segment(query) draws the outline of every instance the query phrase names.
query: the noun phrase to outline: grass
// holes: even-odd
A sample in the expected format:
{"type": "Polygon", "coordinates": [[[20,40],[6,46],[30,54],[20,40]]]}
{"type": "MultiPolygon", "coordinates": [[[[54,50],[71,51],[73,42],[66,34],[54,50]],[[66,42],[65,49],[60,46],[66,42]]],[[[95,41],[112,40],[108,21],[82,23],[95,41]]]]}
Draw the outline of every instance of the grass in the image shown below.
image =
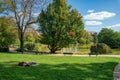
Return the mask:
{"type": "Polygon", "coordinates": [[[52,56],[36,55],[20,54],[4,53],[0,53],[0,80],[113,80],[113,70],[116,64],[118,64],[119,61],[120,63],[120,59],[118,58],[94,57],[82,57],[64,56],[52,56]],[[28,62],[35,61],[40,64],[38,66],[24,67],[17,66],[18,62],[22,62],[20,61],[26,61],[28,62]]]}
{"type": "Polygon", "coordinates": [[[111,54],[115,54],[120,55],[120,49],[112,49],[112,51],[113,53],[111,54]]]}
{"type": "MultiPolygon", "coordinates": [[[[84,45],[79,45],[78,48],[78,50],[76,54],[89,54],[90,52],[90,44],[87,45],[83,44],[84,45]]],[[[111,55],[120,55],[120,49],[112,49],[112,53],[109,54],[111,55]]],[[[43,52],[47,52],[45,51],[49,52],[49,50],[46,45],[42,45],[41,47],[41,51],[43,52]]],[[[58,53],[61,53],[63,51],[58,51],[58,53]]],[[[72,45],[71,47],[73,47],[72,45]]],[[[74,51],[73,52],[74,54],[74,51]]]]}
{"type": "Polygon", "coordinates": [[[90,53],[90,49],[79,49],[78,55],[79,54],[89,54],[90,53]]]}

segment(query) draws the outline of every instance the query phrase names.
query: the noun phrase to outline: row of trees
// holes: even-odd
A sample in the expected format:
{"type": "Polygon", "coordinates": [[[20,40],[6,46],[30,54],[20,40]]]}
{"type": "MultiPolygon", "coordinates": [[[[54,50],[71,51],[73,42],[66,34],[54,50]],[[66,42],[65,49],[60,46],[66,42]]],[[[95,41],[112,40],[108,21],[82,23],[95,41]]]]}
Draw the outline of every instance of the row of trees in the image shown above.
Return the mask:
{"type": "Polygon", "coordinates": [[[97,37],[97,33],[94,33],[92,34],[84,30],[84,25],[82,20],[82,16],[80,14],[77,10],[72,8],[72,6],[68,5],[67,6],[66,0],[54,0],[50,2],[48,1],[50,0],[1,0],[0,3],[0,26],[0,48],[5,48],[14,43],[16,38],[18,38],[20,43],[20,51],[23,52],[24,50],[24,41],[33,42],[35,42],[35,38],[37,38],[37,42],[48,45],[48,47],[51,52],[51,53],[55,53],[56,51],[68,46],[71,44],[76,44],[74,43],[78,42],[81,44],[88,44],[92,42],[97,43],[98,41],[101,43],[105,43],[109,45],[110,47],[115,48],[119,48],[120,46],[120,41],[119,36],[120,38],[120,33],[118,32],[114,32],[113,30],[109,29],[102,29],[100,33],[98,35],[98,39],[97,37]],[[27,31],[31,28],[32,24],[38,24],[39,27],[38,32],[40,33],[34,32],[29,32],[27,31]],[[39,12],[39,16],[36,17],[34,14],[39,12]],[[4,13],[2,17],[1,15],[2,13],[4,13]],[[6,15],[6,13],[8,14],[10,15],[6,15]],[[15,34],[17,33],[18,35],[15,34]],[[40,41],[39,39],[40,36],[40,41]]]}
{"type": "MultiPolygon", "coordinates": [[[[80,39],[84,30],[84,26],[82,21],[82,17],[78,12],[76,9],[72,9],[72,6],[68,5],[67,6],[66,0],[53,0],[51,3],[50,1],[48,6],[48,1],[50,0],[1,0],[0,3],[1,4],[0,9],[1,7],[0,11],[5,13],[9,14],[9,16],[4,14],[5,17],[4,18],[8,19],[8,18],[13,21],[14,25],[17,28],[13,28],[17,30],[16,32],[18,33],[18,38],[20,42],[20,49],[22,53],[24,50],[24,48],[25,34],[28,28],[33,24],[39,23],[39,30],[41,37],[42,35],[40,42],[49,46],[47,47],[50,49],[51,53],[55,53],[55,51],[59,50],[64,47],[68,46],[69,44],[73,43],[77,40],[80,39]],[[33,14],[37,12],[41,13],[40,14],[37,19],[33,14]]],[[[10,25],[4,25],[5,29],[5,31],[7,27],[5,27],[10,25]]],[[[10,42],[15,40],[10,39],[12,40],[11,41],[7,41],[5,42],[10,42]]],[[[3,27],[2,23],[0,23],[1,27],[3,27]]],[[[3,37],[2,37],[1,36],[1,40],[3,40],[3,37]]],[[[12,34],[12,32],[14,30],[10,30],[12,34]]],[[[4,37],[7,37],[6,34],[4,37]]],[[[1,45],[3,44],[5,43],[1,43],[1,45]]],[[[6,21],[3,22],[6,23],[6,21]]],[[[0,31],[3,32],[3,30],[0,31]]],[[[10,24],[9,22],[8,24],[10,24]]],[[[3,33],[2,35],[3,36],[3,33]]]]}

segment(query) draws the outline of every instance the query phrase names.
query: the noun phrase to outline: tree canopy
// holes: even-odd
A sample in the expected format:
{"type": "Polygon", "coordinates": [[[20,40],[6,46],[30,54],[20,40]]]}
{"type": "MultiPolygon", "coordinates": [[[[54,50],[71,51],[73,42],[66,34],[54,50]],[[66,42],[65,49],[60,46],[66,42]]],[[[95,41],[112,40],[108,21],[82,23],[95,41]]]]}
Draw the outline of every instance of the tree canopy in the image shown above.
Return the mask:
{"type": "Polygon", "coordinates": [[[103,28],[98,35],[98,39],[100,43],[106,43],[108,45],[112,48],[120,48],[120,32],[116,32],[111,29],[103,28]]]}
{"type": "Polygon", "coordinates": [[[6,48],[10,45],[14,43],[16,38],[16,26],[15,28],[13,20],[7,19],[6,17],[2,17],[1,19],[0,17],[0,48],[6,48]]]}

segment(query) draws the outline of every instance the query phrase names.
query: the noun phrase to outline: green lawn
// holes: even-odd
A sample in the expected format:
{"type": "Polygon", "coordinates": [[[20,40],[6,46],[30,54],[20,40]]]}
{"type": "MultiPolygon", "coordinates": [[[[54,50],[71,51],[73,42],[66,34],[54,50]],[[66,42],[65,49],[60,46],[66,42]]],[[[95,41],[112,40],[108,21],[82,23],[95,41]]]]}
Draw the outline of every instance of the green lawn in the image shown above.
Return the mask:
{"type": "Polygon", "coordinates": [[[119,58],[94,57],[82,57],[64,56],[52,56],[36,55],[20,54],[4,53],[0,53],[0,80],[113,80],[113,70],[115,66],[120,60],[119,58]],[[31,61],[35,61],[40,64],[38,66],[24,67],[17,66],[18,62],[20,62],[21,61],[26,61],[30,62],[31,61]]]}
{"type": "Polygon", "coordinates": [[[120,49],[112,49],[112,51],[113,53],[111,54],[115,54],[120,55],[120,49]]]}

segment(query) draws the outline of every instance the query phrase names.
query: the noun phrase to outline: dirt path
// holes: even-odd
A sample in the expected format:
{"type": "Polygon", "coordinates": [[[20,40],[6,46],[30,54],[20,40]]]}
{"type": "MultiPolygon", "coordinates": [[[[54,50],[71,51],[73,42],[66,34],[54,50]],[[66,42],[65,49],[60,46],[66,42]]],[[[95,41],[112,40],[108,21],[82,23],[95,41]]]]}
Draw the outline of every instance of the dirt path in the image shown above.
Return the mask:
{"type": "MultiPolygon", "coordinates": [[[[47,54],[45,55],[54,56],[77,56],[84,57],[88,57],[89,55],[79,55],[73,54],[75,55],[70,55],[58,54],[47,54]]],[[[98,55],[98,57],[113,57],[120,58],[120,55],[98,55]]],[[[97,56],[95,55],[90,55],[92,56],[97,56]]]]}

